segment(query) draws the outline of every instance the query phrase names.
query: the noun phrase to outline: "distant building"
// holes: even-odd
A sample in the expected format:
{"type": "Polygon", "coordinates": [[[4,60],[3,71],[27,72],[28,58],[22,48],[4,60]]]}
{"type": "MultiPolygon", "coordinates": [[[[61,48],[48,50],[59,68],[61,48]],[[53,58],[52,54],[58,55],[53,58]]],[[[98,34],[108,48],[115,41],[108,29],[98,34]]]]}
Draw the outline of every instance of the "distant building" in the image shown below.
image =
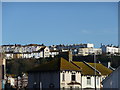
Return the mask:
{"type": "Polygon", "coordinates": [[[34,44],[22,45],[16,44],[14,45],[2,45],[0,49],[1,52],[5,53],[5,58],[8,59],[25,58],[42,58],[49,57],[50,56],[50,52],[49,47],[42,45],[34,44]]]}
{"type": "Polygon", "coordinates": [[[49,46],[50,50],[69,50],[73,49],[86,48],[94,48],[94,44],[93,44],[87,43],[89,44],[76,44],[66,45],[62,44],[64,45],[59,44],[61,45],[57,45],[49,46]]]}
{"type": "Polygon", "coordinates": [[[58,56],[60,52],[57,50],[50,50],[50,54],[49,52],[50,56],[51,57],[55,57],[57,54],[58,56]]]}
{"type": "Polygon", "coordinates": [[[102,83],[103,83],[103,88],[105,89],[106,88],[111,90],[112,89],[118,89],[116,90],[120,89],[120,65],[116,70],[111,73],[102,83]]]}
{"type": "Polygon", "coordinates": [[[115,55],[119,54],[119,50],[118,46],[108,45],[101,45],[102,53],[105,54],[111,54],[115,55]]]}
{"type": "Polygon", "coordinates": [[[43,58],[50,57],[50,51],[48,47],[44,46],[42,47],[37,51],[32,52],[31,55],[32,58],[43,58]]]}
{"type": "Polygon", "coordinates": [[[93,55],[93,53],[96,55],[101,55],[102,54],[102,50],[99,48],[79,48],[78,55],[85,56],[89,55],[93,55]]]}
{"type": "Polygon", "coordinates": [[[76,56],[80,56],[79,55],[83,56],[92,55],[94,53],[97,55],[101,55],[102,53],[102,52],[101,48],[94,48],[94,44],[87,43],[89,44],[78,44],[64,45],[57,45],[49,46],[50,50],[52,51],[56,50],[60,52],[72,51],[72,54],[76,56]]]}

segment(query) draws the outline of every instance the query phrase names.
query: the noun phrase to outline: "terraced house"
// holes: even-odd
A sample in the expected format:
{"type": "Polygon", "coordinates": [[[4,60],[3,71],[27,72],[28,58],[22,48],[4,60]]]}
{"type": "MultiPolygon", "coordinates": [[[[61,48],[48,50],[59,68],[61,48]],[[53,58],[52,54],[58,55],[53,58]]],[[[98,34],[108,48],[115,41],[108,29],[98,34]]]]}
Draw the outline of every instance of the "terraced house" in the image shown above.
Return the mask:
{"type": "Polygon", "coordinates": [[[80,68],[77,67],[73,64],[62,58],[56,60],[54,60],[48,63],[41,65],[39,67],[32,69],[34,70],[29,71],[28,80],[28,87],[31,88],[70,88],[68,87],[73,88],[81,88],[81,72],[80,68]]]}
{"type": "Polygon", "coordinates": [[[84,88],[89,88],[87,89],[96,88],[102,88],[103,87],[101,83],[106,77],[107,76],[113,71],[111,70],[99,63],[94,63],[80,62],[73,62],[80,67],[81,67],[81,72],[82,70],[81,75],[81,81],[82,79],[81,87],[84,88]]]}
{"type": "Polygon", "coordinates": [[[58,58],[60,59],[56,59],[44,64],[41,64],[40,66],[33,69],[28,72],[28,88],[60,88],[64,89],[67,88],[73,89],[72,88],[78,89],[82,88],[91,89],[96,88],[100,88],[102,87],[101,82],[104,78],[112,72],[111,70],[101,64],[97,63],[96,65],[96,69],[94,66],[94,63],[79,62],[69,61],[71,60],[67,61],[67,60],[63,58],[58,58]]]}

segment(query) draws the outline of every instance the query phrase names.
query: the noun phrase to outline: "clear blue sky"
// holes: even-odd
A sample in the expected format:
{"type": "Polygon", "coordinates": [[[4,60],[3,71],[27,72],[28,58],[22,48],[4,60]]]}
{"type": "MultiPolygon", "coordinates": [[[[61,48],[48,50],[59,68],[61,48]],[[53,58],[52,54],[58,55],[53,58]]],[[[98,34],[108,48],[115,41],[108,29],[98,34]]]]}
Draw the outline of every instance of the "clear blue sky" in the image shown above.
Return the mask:
{"type": "Polygon", "coordinates": [[[92,43],[96,45],[94,46],[100,47],[100,43],[107,44],[112,44],[117,45],[118,43],[118,9],[117,2],[112,3],[110,2],[102,2],[104,3],[96,2],[98,3],[92,2],[87,3],[89,2],[82,3],[84,2],[74,3],[51,3],[41,3],[43,2],[35,3],[31,3],[27,2],[21,3],[15,3],[11,2],[13,3],[3,3],[3,14],[2,12],[3,18],[3,31],[2,35],[3,39],[3,44],[22,44],[37,43],[39,44],[44,43],[45,45],[62,44],[67,44],[92,43]]]}

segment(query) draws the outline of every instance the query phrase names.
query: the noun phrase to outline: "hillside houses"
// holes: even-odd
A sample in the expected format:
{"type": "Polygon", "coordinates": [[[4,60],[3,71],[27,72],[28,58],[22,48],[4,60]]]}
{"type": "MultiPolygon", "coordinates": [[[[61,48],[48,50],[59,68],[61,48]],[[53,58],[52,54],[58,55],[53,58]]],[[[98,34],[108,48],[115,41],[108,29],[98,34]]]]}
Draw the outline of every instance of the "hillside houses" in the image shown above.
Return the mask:
{"type": "Polygon", "coordinates": [[[5,53],[6,57],[6,59],[10,59],[21,58],[42,58],[49,57],[49,48],[47,46],[34,44],[24,45],[18,45],[14,44],[16,45],[3,45],[2,48],[2,52],[5,53]]]}
{"type": "Polygon", "coordinates": [[[55,56],[60,54],[62,52],[66,52],[71,51],[72,53],[72,55],[77,56],[86,56],[95,54],[96,55],[106,54],[119,55],[119,50],[118,50],[119,48],[115,46],[101,45],[101,48],[94,48],[94,44],[87,43],[89,44],[80,44],[64,45],[60,45],[62,44],[58,45],[46,46],[42,44],[43,45],[36,44],[20,45],[21,44],[9,45],[2,45],[0,48],[0,52],[5,53],[6,57],[6,59],[22,58],[37,58],[35,59],[40,58],[51,57],[55,57],[55,56]]]}

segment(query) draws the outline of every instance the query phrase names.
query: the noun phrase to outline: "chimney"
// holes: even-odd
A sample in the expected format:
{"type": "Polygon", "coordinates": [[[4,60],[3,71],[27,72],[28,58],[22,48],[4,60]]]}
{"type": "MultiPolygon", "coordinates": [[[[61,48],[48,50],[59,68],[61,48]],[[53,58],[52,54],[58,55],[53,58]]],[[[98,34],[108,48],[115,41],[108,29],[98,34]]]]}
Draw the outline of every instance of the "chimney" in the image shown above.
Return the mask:
{"type": "Polygon", "coordinates": [[[68,55],[69,59],[69,62],[72,61],[73,57],[72,56],[72,51],[69,51],[68,53],[69,57],[68,55]]]}
{"type": "Polygon", "coordinates": [[[110,68],[111,64],[112,63],[108,62],[108,68],[110,68]]]}
{"type": "Polygon", "coordinates": [[[70,62],[71,60],[72,62],[72,51],[68,51],[64,52],[60,52],[59,56],[62,57],[70,62]]]}

